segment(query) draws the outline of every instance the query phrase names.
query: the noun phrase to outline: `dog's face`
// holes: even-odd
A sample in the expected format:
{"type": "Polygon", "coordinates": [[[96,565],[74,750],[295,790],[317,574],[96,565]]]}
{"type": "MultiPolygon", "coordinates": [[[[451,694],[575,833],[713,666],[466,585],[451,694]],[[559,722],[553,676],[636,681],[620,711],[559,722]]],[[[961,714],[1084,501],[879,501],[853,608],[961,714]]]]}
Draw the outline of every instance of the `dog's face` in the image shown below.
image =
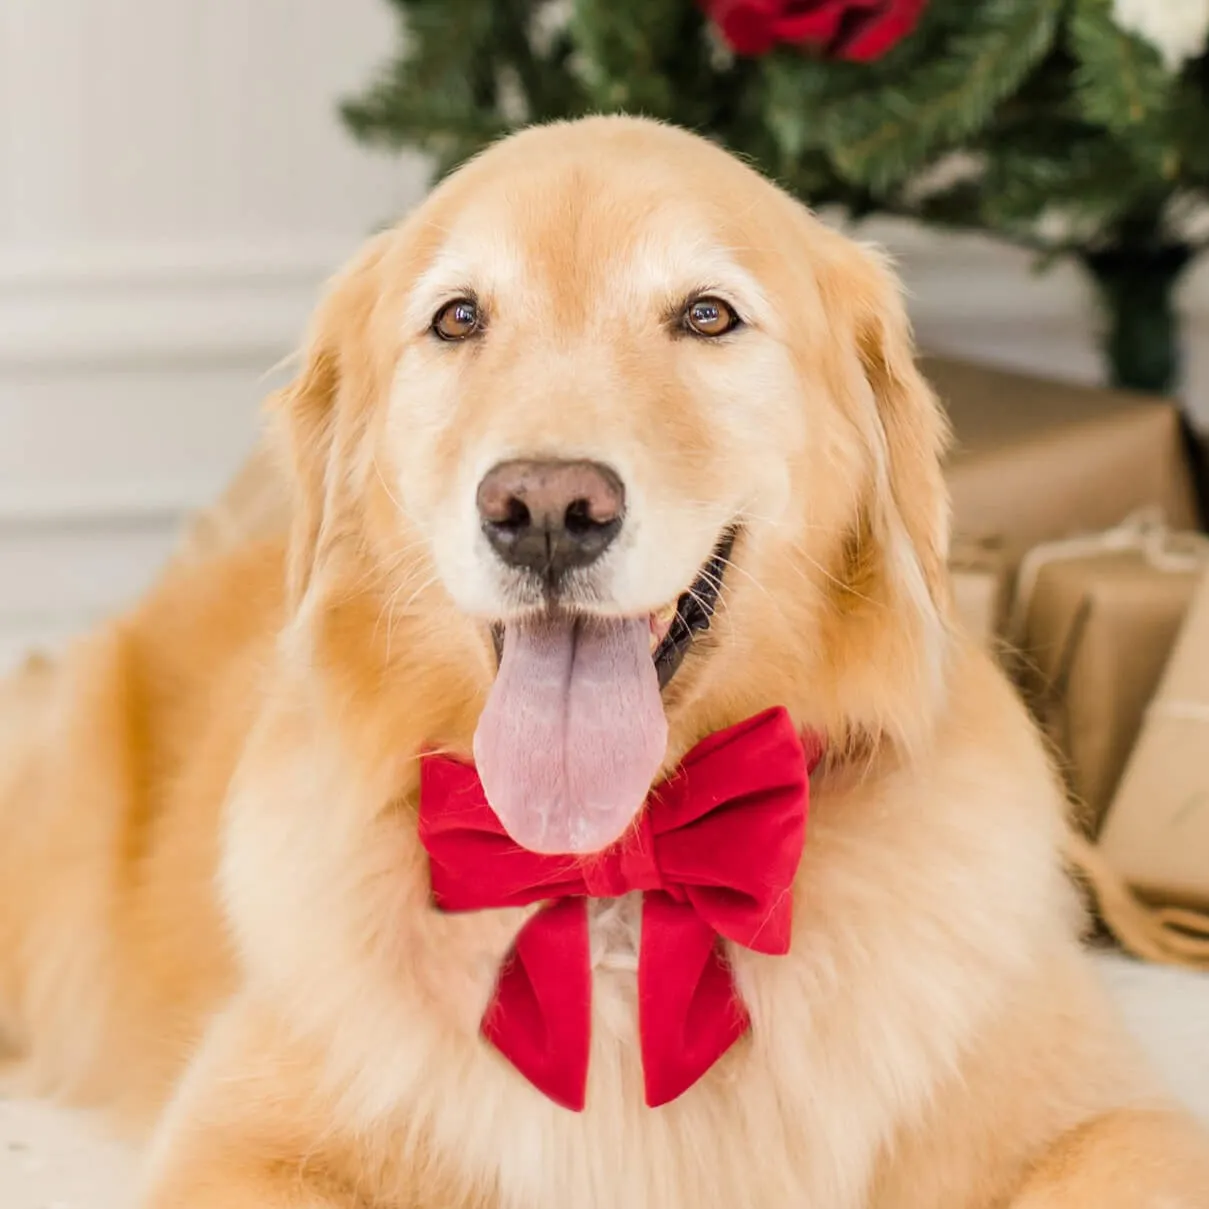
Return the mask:
{"type": "Polygon", "coordinates": [[[287,400],[301,489],[293,555],[296,597],[351,592],[347,547],[355,546],[386,612],[428,620],[413,632],[457,642],[484,655],[492,684],[474,736],[474,755],[490,800],[514,838],[535,850],[594,851],[626,829],[667,754],[669,707],[696,700],[710,717],[762,692],[837,729],[894,729],[887,705],[899,690],[933,693],[939,680],[945,511],[937,464],[942,425],[914,366],[893,284],[882,267],[735,160],[695,137],[640,121],[601,119],[528,132],[504,143],[448,180],[404,226],[380,238],[335,288],[319,321],[307,368],[287,400]],[[865,687],[879,659],[886,685],[879,695],[865,687]],[[758,689],[741,689],[744,668],[758,689]]]}
{"type": "Polygon", "coordinates": [[[409,333],[396,372],[391,424],[397,438],[399,498],[428,541],[441,579],[459,608],[493,623],[555,608],[662,621],[729,532],[753,514],[773,519],[783,515],[790,496],[790,467],[803,446],[808,422],[784,334],[787,318],[733,249],[738,236],[707,179],[673,190],[674,170],[661,165],[595,166],[555,156],[485,190],[462,182],[441,249],[411,289],[405,321],[409,333]]]}

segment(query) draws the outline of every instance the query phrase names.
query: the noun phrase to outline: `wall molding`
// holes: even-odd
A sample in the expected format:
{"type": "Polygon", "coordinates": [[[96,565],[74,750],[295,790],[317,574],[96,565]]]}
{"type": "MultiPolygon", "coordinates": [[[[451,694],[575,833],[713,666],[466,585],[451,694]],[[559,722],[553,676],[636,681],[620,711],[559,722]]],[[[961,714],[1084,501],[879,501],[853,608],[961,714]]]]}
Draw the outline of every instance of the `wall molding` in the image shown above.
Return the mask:
{"type": "Polygon", "coordinates": [[[18,255],[0,250],[0,373],[173,364],[185,369],[197,363],[262,361],[269,365],[300,340],[308,316],[324,284],[355,248],[355,242],[334,238],[281,246],[226,244],[166,247],[147,246],[58,248],[18,255]]]}
{"type": "MultiPolygon", "coordinates": [[[[1078,322],[1086,319],[1092,300],[1089,282],[1071,261],[1059,261],[1046,269],[1039,269],[1034,254],[980,235],[940,231],[902,220],[872,218],[843,228],[856,239],[872,241],[888,249],[910,288],[910,294],[928,315],[956,320],[965,315],[978,322],[1043,323],[1055,320],[1078,322]]],[[[1181,292],[1181,308],[1194,321],[1209,320],[1209,257],[1186,276],[1181,292]]]]}

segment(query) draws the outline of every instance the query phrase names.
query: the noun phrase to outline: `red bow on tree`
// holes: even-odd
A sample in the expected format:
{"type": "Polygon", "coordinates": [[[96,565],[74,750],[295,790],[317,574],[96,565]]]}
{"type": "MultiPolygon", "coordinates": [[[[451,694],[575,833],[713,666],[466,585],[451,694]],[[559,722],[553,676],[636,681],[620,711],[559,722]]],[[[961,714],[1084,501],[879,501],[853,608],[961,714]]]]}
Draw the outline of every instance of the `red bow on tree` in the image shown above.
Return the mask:
{"type": "Polygon", "coordinates": [[[445,912],[512,907],[550,900],[522,929],[503,967],[481,1026],[485,1036],[525,1077],[554,1101],[575,1111],[584,1108],[589,1061],[592,978],[586,897],[614,898],[635,890],[644,892],[638,975],[639,1022],[646,1100],[654,1108],[687,1091],[746,1031],[750,1022],[722,948],[723,939],[764,954],[785,954],[790,944],[793,881],[803,850],[810,772],[821,753],[821,745],[808,757],[787,712],[778,707],[712,736],[693,748],[674,775],[653,789],[638,820],[624,839],[602,853],[586,857],[540,855],[518,847],[501,828],[472,766],[445,757],[427,756],[422,760],[419,832],[429,857],[435,904],[445,912]]]}
{"type": "Polygon", "coordinates": [[[914,31],[928,0],[698,0],[737,54],[763,56],[780,43],[813,48],[825,58],[869,62],[880,58],[914,31]]]}

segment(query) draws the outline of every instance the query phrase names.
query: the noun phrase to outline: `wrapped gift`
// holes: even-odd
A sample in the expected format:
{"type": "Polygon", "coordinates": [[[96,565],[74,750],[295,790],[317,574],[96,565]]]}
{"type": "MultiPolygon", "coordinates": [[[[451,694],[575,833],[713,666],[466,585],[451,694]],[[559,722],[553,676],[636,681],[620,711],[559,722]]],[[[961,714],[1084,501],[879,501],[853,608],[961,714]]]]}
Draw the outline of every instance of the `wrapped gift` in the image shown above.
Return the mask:
{"type": "Polygon", "coordinates": [[[958,539],[954,542],[949,561],[949,569],[955,613],[966,631],[981,645],[989,650],[996,651],[1009,604],[1014,562],[1001,542],[994,539],[979,541],[958,539]]]}
{"type": "Polygon", "coordinates": [[[1201,580],[1145,720],[1145,724],[1107,814],[1100,841],[1102,856],[1146,901],[1165,906],[1195,908],[1209,913],[1209,580],[1201,580]]]}
{"type": "Polygon", "coordinates": [[[1019,569],[1015,603],[1007,625],[1009,641],[1017,651],[1012,663],[1020,686],[1057,753],[1068,780],[1079,824],[1094,835],[1118,782],[1201,575],[1209,542],[1196,534],[1172,534],[1152,515],[1143,514],[1108,532],[1041,546],[1030,552],[1019,569]]]}
{"type": "Polygon", "coordinates": [[[976,539],[994,538],[1020,554],[1037,543],[1114,526],[1142,507],[1157,508],[1171,529],[1196,528],[1197,506],[1180,414],[1174,403],[1164,399],[1055,382],[948,359],[925,357],[920,365],[944,403],[954,429],[955,444],[945,471],[952,497],[955,533],[976,539]]]}

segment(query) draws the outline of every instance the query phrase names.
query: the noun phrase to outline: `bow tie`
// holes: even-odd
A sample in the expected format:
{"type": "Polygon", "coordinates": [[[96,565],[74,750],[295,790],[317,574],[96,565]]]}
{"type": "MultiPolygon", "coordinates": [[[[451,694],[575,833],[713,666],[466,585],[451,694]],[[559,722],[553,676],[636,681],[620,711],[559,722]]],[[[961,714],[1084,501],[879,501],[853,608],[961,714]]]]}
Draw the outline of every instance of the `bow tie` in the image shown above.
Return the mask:
{"type": "Polygon", "coordinates": [[[481,1032],[530,1082],[563,1107],[583,1110],[589,1066],[592,973],[586,899],[644,892],[638,972],[638,1012],[646,1101],[653,1108],[684,1093],[747,1031],[750,1021],[723,950],[724,939],[762,954],[786,954],[791,941],[792,887],[804,844],[810,773],[823,750],[817,742],[809,758],[785,709],[775,708],[705,739],[690,752],[672,777],[654,787],[629,834],[608,850],[586,857],[541,855],[519,847],[507,836],[489,805],[473,767],[447,757],[426,756],[422,759],[419,834],[429,857],[434,902],[444,912],[513,907],[549,901],[523,928],[502,967],[481,1032]]]}

